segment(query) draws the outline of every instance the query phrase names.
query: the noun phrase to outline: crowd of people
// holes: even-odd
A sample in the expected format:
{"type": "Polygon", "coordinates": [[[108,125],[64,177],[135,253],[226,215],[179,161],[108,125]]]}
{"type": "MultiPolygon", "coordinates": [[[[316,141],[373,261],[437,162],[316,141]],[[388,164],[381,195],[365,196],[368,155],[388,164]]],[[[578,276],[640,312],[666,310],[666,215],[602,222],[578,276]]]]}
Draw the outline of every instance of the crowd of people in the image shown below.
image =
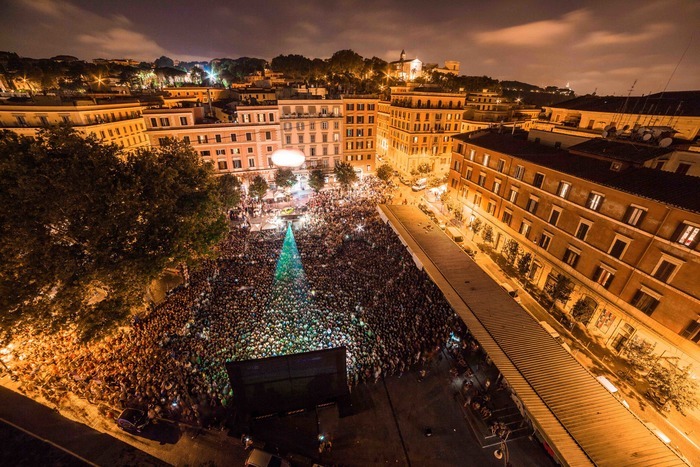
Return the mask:
{"type": "Polygon", "coordinates": [[[149,313],[105,339],[82,344],[69,327],[51,336],[42,336],[28,327],[16,330],[13,344],[6,346],[7,365],[27,390],[43,391],[44,395],[60,399],[68,391],[109,407],[148,406],[150,418],[164,417],[205,424],[235,399],[224,363],[345,346],[349,386],[377,381],[383,376],[402,373],[413,365],[428,361],[454,335],[466,335],[465,327],[447,303],[439,289],[414,262],[391,228],[380,220],[375,206],[388,200],[391,192],[377,179],[369,178],[357,189],[347,192],[327,189],[309,200],[305,214],[292,225],[256,232],[236,227],[219,246],[219,257],[189,271],[188,284],[177,287],[149,313]]]}

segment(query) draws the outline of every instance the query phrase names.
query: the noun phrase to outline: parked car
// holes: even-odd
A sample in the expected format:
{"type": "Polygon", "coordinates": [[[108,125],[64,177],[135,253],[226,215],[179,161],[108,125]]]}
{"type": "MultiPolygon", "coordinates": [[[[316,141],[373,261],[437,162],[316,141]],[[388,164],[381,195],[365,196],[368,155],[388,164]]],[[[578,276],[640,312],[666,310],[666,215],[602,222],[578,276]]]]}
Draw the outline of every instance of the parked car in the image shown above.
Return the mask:
{"type": "Polygon", "coordinates": [[[136,433],[140,433],[144,427],[148,425],[149,421],[147,413],[145,411],[133,408],[126,408],[119,416],[116,421],[119,428],[123,430],[136,433]]]}
{"type": "Polygon", "coordinates": [[[290,462],[276,455],[257,449],[252,449],[245,463],[245,467],[291,467],[290,462]]]}

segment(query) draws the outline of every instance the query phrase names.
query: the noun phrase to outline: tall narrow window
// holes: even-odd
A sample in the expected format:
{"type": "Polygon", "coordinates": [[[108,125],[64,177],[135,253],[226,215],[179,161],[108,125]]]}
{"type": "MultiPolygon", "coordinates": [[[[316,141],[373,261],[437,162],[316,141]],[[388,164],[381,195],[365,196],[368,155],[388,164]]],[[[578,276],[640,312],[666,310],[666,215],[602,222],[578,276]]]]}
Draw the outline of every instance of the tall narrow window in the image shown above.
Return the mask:
{"type": "Polygon", "coordinates": [[[586,207],[592,210],[597,211],[599,210],[602,203],[604,199],[604,195],[592,192],[591,192],[588,198],[586,203],[586,207]]]}
{"type": "Polygon", "coordinates": [[[651,315],[658,305],[660,299],[660,295],[642,286],[635,294],[632,299],[630,303],[637,308],[646,314],[651,315]]]}
{"type": "Polygon", "coordinates": [[[560,182],[559,187],[558,185],[557,195],[562,198],[567,198],[568,195],[571,188],[571,184],[567,182],[560,182]]]}
{"type": "Polygon", "coordinates": [[[624,217],[624,222],[632,226],[639,226],[646,213],[645,209],[634,205],[630,205],[627,210],[624,217]]]}
{"type": "Polygon", "coordinates": [[[695,225],[685,222],[680,224],[673,236],[673,242],[680,244],[689,248],[694,249],[697,245],[700,240],[700,226],[695,225]]]}
{"type": "Polygon", "coordinates": [[[544,174],[537,172],[539,173],[536,173],[532,183],[534,187],[541,188],[544,180],[544,174]]]}

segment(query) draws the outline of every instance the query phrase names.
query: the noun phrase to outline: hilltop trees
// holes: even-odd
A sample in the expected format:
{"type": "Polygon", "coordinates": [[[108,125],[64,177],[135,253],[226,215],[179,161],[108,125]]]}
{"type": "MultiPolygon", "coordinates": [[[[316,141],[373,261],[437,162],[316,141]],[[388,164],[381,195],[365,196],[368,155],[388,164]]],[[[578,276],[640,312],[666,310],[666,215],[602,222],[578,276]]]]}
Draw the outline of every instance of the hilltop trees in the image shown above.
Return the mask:
{"type": "Polygon", "coordinates": [[[127,315],[132,307],[142,305],[145,288],[167,265],[197,261],[213,254],[213,247],[227,231],[223,206],[238,202],[231,181],[214,179],[211,170],[188,145],[172,140],[155,149],[126,154],[114,145],[103,145],[92,137],[85,138],[67,126],[41,131],[34,140],[6,132],[0,133],[0,258],[0,308],[5,324],[21,317],[34,320],[39,326],[75,323],[86,334],[107,327],[127,315]]]}

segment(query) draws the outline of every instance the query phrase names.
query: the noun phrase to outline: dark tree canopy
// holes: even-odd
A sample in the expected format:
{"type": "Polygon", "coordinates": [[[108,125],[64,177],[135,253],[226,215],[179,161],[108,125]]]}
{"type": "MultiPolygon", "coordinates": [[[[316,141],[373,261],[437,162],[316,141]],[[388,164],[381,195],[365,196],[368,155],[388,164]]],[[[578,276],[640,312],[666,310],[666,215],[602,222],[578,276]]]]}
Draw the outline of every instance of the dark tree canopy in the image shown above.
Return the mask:
{"type": "Polygon", "coordinates": [[[346,162],[337,162],[334,168],[334,172],[336,179],[341,185],[345,190],[353,182],[357,181],[358,177],[352,165],[346,162]]]}
{"type": "Polygon", "coordinates": [[[260,200],[263,198],[269,187],[269,185],[265,179],[262,176],[258,175],[254,177],[249,186],[249,191],[250,195],[260,200]]]}
{"type": "Polygon", "coordinates": [[[390,181],[393,174],[393,170],[390,165],[386,164],[382,164],[377,170],[376,173],[377,177],[386,182],[390,181]]]}
{"type": "Polygon", "coordinates": [[[279,188],[290,188],[297,182],[296,177],[293,172],[289,169],[279,169],[275,175],[275,182],[279,188]]]}
{"type": "Polygon", "coordinates": [[[313,169],[310,175],[308,183],[311,188],[317,193],[325,186],[325,177],[321,169],[313,169]]]}
{"type": "Polygon", "coordinates": [[[0,132],[0,257],[0,308],[4,320],[21,317],[36,318],[39,324],[76,323],[85,333],[111,324],[126,316],[133,306],[142,306],[146,287],[166,267],[175,263],[192,262],[212,254],[212,248],[227,231],[220,188],[210,169],[187,144],[170,140],[159,148],[126,155],[116,145],[104,145],[91,137],[84,138],[68,126],[40,131],[35,141],[9,132],[0,132]]]}

